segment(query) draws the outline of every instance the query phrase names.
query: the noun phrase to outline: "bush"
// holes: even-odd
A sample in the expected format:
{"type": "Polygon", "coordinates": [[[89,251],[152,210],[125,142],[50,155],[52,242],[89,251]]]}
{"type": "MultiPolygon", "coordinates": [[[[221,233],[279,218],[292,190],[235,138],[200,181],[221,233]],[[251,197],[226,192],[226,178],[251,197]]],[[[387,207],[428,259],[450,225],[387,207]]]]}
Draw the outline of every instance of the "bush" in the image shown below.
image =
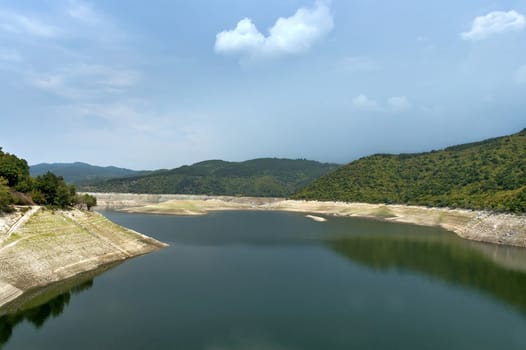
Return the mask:
{"type": "Polygon", "coordinates": [[[97,204],[97,200],[94,196],[87,194],[83,194],[85,195],[76,195],[75,198],[75,203],[80,209],[85,208],[89,211],[93,206],[94,208],[97,204]]]}

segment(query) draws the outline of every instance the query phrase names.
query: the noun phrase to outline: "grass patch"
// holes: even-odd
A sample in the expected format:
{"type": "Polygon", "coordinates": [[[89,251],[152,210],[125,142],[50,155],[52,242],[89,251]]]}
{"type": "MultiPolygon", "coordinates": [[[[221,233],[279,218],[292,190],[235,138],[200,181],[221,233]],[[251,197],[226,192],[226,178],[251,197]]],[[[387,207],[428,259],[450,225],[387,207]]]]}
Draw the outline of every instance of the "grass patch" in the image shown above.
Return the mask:
{"type": "Polygon", "coordinates": [[[373,212],[373,216],[374,215],[381,218],[389,218],[396,217],[390,209],[385,206],[384,206],[377,209],[373,212]]]}

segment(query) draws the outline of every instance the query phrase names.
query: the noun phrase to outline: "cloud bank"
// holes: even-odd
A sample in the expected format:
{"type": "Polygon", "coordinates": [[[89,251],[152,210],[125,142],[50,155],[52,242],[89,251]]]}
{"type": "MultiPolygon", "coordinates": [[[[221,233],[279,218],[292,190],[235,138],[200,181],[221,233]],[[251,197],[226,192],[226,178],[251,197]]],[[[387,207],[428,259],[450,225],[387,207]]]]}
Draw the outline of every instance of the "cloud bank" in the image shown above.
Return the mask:
{"type": "Polygon", "coordinates": [[[372,110],[377,110],[379,109],[379,105],[376,101],[369,98],[364,94],[360,94],[352,99],[351,101],[353,106],[359,108],[359,109],[372,110]]]}
{"type": "Polygon", "coordinates": [[[15,34],[27,34],[39,37],[56,37],[60,32],[59,28],[44,23],[33,17],[22,15],[18,13],[1,9],[0,10],[0,29],[15,34]]]}
{"type": "Polygon", "coordinates": [[[239,21],[235,29],[223,31],[216,35],[215,49],[216,53],[244,56],[255,58],[300,54],[308,51],[319,40],[331,32],[334,27],[334,23],[330,8],[326,2],[319,1],[311,8],[299,8],[294,15],[286,18],[279,18],[269,30],[269,34],[265,36],[260,32],[250,18],[245,18],[239,21]]]}
{"type": "Polygon", "coordinates": [[[354,108],[366,111],[385,112],[401,112],[408,111],[412,109],[412,105],[407,96],[395,96],[387,98],[386,104],[382,103],[382,105],[375,100],[370,98],[364,94],[360,94],[351,99],[351,103],[354,108]]]}
{"type": "Polygon", "coordinates": [[[524,29],[526,25],[526,19],[523,15],[514,10],[507,11],[509,12],[499,11],[490,12],[486,15],[476,17],[473,21],[471,30],[469,32],[465,32],[461,34],[462,39],[476,41],[485,39],[493,35],[499,34],[507,32],[520,31],[524,29]]]}

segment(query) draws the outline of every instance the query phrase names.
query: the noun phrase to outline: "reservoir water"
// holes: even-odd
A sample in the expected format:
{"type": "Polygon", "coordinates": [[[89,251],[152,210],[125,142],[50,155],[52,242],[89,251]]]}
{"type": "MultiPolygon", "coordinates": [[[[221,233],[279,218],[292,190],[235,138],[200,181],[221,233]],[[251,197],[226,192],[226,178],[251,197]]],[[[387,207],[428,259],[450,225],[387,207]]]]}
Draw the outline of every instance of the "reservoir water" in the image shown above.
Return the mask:
{"type": "Polygon", "coordinates": [[[526,349],[526,249],[501,247],[462,240],[442,229],[351,218],[328,218],[328,222],[316,222],[298,214],[275,212],[226,212],[193,217],[146,215],[103,212],[113,221],[171,244],[169,248],[125,262],[95,277],[91,276],[42,292],[39,297],[16,312],[0,316],[0,349],[161,349],[206,350],[387,349],[526,349]]]}

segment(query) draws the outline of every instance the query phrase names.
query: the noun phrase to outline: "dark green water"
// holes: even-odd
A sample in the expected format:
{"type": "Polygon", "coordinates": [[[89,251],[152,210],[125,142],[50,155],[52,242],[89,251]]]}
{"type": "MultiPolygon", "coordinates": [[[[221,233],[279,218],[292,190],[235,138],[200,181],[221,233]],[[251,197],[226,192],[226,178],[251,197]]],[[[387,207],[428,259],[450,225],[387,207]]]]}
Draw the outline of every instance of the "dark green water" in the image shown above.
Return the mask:
{"type": "Polygon", "coordinates": [[[331,218],[325,223],[314,222],[299,214],[272,212],[228,212],[199,217],[184,217],[128,214],[105,212],[110,219],[171,244],[169,248],[124,263],[74,288],[48,292],[51,300],[40,305],[31,304],[14,313],[0,317],[0,341],[4,349],[183,349],[221,350],[228,349],[280,350],[292,349],[526,349],[526,275],[519,268],[526,265],[526,250],[491,246],[462,240],[440,229],[388,223],[359,219],[331,218]]]}

